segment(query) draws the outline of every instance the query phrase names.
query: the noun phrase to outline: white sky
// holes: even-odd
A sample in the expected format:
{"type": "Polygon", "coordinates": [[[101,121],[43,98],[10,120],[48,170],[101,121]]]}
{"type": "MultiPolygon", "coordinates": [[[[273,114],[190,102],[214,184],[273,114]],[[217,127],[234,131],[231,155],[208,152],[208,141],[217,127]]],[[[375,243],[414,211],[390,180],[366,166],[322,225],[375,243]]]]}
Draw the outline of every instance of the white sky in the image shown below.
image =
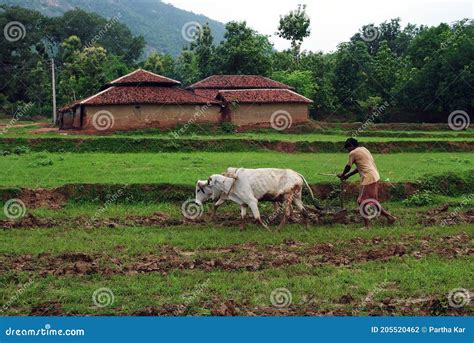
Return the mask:
{"type": "Polygon", "coordinates": [[[431,25],[436,25],[442,22],[450,23],[463,18],[473,18],[474,10],[474,0],[340,0],[209,0],[163,0],[179,8],[201,14],[224,23],[233,20],[241,21],[246,20],[250,27],[264,34],[271,35],[271,40],[279,51],[290,46],[289,42],[275,36],[280,16],[296,8],[298,3],[307,4],[307,11],[311,19],[311,35],[303,42],[303,49],[315,51],[321,50],[325,52],[333,51],[340,42],[347,41],[362,25],[371,23],[376,24],[399,16],[403,27],[408,23],[431,25]]]}

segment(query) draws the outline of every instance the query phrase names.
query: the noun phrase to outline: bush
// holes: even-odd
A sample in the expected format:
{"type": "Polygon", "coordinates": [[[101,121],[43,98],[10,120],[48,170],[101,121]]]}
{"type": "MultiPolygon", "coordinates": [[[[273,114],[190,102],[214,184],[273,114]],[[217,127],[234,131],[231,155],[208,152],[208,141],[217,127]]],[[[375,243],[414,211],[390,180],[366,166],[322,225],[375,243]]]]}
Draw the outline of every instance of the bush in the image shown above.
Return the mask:
{"type": "Polygon", "coordinates": [[[221,131],[225,133],[234,133],[236,129],[234,124],[233,124],[230,122],[223,122],[220,127],[221,131]]]}
{"type": "Polygon", "coordinates": [[[414,207],[425,206],[429,205],[433,203],[433,200],[431,192],[427,191],[417,191],[402,202],[405,206],[410,207],[414,207]]]}

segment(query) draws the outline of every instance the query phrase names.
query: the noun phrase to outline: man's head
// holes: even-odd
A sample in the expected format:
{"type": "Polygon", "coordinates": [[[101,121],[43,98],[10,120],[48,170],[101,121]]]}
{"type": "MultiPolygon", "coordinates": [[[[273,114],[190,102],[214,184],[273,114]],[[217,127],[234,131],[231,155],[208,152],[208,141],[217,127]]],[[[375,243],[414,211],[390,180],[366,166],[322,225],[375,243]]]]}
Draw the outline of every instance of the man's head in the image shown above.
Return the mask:
{"type": "Polygon", "coordinates": [[[348,138],[345,142],[344,147],[346,150],[351,151],[358,147],[358,141],[354,138],[348,138]]]}

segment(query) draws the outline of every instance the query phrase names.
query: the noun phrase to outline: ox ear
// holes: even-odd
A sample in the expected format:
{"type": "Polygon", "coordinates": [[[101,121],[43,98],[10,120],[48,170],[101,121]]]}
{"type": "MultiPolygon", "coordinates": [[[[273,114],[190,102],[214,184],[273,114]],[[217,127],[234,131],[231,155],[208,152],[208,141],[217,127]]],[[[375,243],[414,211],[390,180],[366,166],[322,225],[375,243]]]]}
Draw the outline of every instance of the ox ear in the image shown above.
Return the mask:
{"type": "Polygon", "coordinates": [[[206,186],[207,182],[206,184],[206,181],[198,180],[197,185],[200,189],[201,189],[206,186]]]}

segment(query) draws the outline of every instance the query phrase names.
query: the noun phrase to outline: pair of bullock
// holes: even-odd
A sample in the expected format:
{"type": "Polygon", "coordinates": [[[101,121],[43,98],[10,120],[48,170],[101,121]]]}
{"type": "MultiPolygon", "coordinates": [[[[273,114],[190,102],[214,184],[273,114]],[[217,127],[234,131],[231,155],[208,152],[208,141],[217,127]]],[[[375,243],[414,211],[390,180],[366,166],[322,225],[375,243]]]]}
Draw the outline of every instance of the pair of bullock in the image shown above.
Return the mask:
{"type": "Polygon", "coordinates": [[[195,202],[200,205],[204,202],[210,199],[216,201],[213,208],[213,217],[219,206],[227,200],[230,200],[240,205],[241,209],[241,229],[244,228],[245,219],[248,207],[255,218],[263,227],[268,228],[267,224],[261,218],[258,206],[259,201],[270,201],[274,202],[275,206],[281,205],[282,212],[282,217],[278,229],[281,229],[285,224],[291,213],[291,206],[295,205],[298,210],[300,210],[304,218],[306,227],[308,227],[308,208],[305,207],[302,201],[302,189],[305,184],[314,199],[312,191],[305,179],[302,175],[290,169],[263,168],[257,169],[236,168],[230,167],[225,173],[212,175],[206,180],[198,180],[196,186],[195,202]]]}

